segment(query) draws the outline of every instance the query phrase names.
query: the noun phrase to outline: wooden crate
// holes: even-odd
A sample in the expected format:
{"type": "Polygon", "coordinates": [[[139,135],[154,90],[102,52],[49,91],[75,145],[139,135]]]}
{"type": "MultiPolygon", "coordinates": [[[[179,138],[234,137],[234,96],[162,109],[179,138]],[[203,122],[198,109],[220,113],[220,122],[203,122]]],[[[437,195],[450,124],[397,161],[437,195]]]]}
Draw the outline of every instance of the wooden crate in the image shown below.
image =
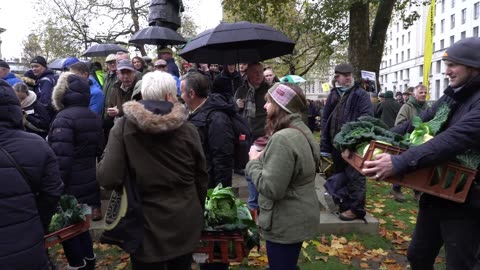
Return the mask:
{"type": "Polygon", "coordinates": [[[210,232],[204,231],[201,236],[200,247],[193,252],[193,258],[198,263],[219,263],[242,262],[242,260],[249,255],[244,242],[242,233],[237,231],[226,231],[210,232]],[[234,254],[228,251],[232,248],[234,249],[234,254]]]}
{"type": "MultiPolygon", "coordinates": [[[[419,169],[413,172],[407,174],[402,177],[393,177],[383,180],[396,184],[423,192],[449,200],[461,203],[465,202],[468,192],[475,177],[477,171],[452,162],[447,162],[434,167],[419,169]]],[[[351,153],[350,157],[344,158],[350,165],[360,172],[363,166],[364,161],[373,159],[374,150],[379,148],[383,152],[395,155],[400,154],[406,150],[401,148],[374,141],[372,140],[364,157],[362,157],[356,153],[351,153]]]]}
{"type": "Polygon", "coordinates": [[[85,221],[83,222],[71,225],[49,234],[44,236],[45,247],[48,248],[52,247],[57,244],[69,239],[80,234],[89,230],[90,226],[90,215],[87,215],[85,221]]]}

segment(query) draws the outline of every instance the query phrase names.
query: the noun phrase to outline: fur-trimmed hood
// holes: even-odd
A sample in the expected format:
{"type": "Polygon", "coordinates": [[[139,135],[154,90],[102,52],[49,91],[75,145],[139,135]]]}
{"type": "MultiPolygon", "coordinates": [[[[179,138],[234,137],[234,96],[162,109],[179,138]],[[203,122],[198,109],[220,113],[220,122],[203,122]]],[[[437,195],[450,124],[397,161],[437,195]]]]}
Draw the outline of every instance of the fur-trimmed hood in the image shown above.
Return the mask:
{"type": "Polygon", "coordinates": [[[55,110],[59,111],[67,107],[73,106],[84,107],[89,107],[90,99],[90,89],[89,82],[85,79],[74,74],[70,72],[63,72],[60,76],[56,85],[53,90],[52,97],[52,104],[55,110]]]}
{"type": "Polygon", "coordinates": [[[138,102],[134,101],[127,102],[123,104],[123,109],[125,117],[132,122],[141,130],[149,134],[165,133],[177,129],[183,125],[187,120],[188,115],[184,105],[178,102],[174,104],[164,101],[159,101],[143,100],[138,102]]]}

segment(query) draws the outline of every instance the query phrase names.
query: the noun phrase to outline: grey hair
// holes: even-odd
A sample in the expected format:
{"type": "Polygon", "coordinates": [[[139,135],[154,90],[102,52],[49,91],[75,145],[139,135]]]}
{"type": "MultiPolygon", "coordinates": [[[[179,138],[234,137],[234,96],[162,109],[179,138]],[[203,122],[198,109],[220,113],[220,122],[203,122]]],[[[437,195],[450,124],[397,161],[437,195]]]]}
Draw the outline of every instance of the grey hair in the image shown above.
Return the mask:
{"type": "Polygon", "coordinates": [[[22,82],[19,82],[13,85],[13,90],[14,88],[15,92],[17,92],[25,94],[28,96],[29,95],[29,91],[27,86],[26,84],[22,82]]]}
{"type": "Polygon", "coordinates": [[[154,71],[148,73],[143,76],[142,81],[141,92],[143,100],[149,100],[164,101],[166,95],[170,94],[175,97],[177,92],[176,82],[171,74],[161,71],[154,71]]]}

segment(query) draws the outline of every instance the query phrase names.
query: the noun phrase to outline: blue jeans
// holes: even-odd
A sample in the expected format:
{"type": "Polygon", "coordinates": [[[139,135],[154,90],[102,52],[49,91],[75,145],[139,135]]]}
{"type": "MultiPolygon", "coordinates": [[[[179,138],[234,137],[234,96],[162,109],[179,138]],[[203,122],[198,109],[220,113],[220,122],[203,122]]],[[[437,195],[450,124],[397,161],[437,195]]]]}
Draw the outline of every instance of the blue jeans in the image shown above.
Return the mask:
{"type": "Polygon", "coordinates": [[[252,181],[251,176],[250,178],[247,174],[246,176],[247,186],[248,187],[249,195],[247,202],[247,205],[249,209],[253,210],[257,210],[258,208],[258,191],[257,191],[255,186],[252,181]]]}
{"type": "Polygon", "coordinates": [[[295,270],[296,268],[299,255],[303,242],[296,243],[290,244],[282,244],[271,242],[267,240],[266,242],[266,246],[269,265],[269,270],[295,270]]]}
{"type": "Polygon", "coordinates": [[[95,256],[93,250],[93,245],[91,237],[89,231],[83,233],[63,242],[62,243],[65,255],[70,266],[74,267],[78,267],[84,265],[84,258],[94,258],[95,256]]]}

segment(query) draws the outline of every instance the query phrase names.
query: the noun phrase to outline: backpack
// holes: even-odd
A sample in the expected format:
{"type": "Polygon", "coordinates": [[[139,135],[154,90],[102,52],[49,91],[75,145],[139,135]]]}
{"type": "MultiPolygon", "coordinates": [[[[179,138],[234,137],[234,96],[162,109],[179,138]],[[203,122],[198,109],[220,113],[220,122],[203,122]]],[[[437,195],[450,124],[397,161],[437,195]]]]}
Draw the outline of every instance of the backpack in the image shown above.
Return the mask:
{"type": "MultiPolygon", "coordinates": [[[[252,142],[252,133],[247,120],[243,117],[237,112],[233,114],[226,113],[229,117],[232,122],[232,124],[234,131],[234,168],[244,169],[249,160],[249,155],[248,155],[252,142]]],[[[207,124],[210,119],[210,113],[220,110],[211,110],[207,115],[207,124]]]]}

